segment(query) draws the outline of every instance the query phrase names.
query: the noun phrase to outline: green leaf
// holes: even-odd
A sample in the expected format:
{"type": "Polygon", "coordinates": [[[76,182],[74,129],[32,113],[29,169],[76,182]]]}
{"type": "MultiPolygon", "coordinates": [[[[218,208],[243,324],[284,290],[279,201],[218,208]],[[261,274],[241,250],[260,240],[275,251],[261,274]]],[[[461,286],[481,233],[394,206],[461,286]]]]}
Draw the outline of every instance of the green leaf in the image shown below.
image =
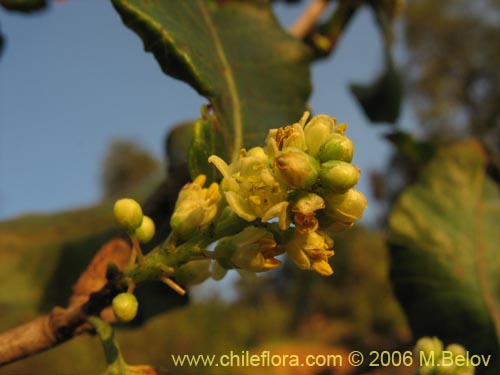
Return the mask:
{"type": "Polygon", "coordinates": [[[436,151],[436,146],[427,141],[421,141],[416,139],[409,133],[402,131],[395,131],[386,135],[385,138],[389,140],[395,147],[398,153],[398,158],[403,157],[410,162],[416,165],[423,165],[432,159],[436,151]]]}
{"type": "MultiPolygon", "coordinates": [[[[429,163],[422,173],[420,181],[402,194],[390,217],[390,243],[392,259],[392,278],[396,293],[406,312],[415,337],[428,336],[438,336],[446,342],[459,342],[472,352],[485,355],[490,354],[498,358],[500,333],[500,260],[499,254],[500,234],[498,226],[500,222],[500,197],[498,186],[488,177],[486,170],[488,159],[482,147],[476,141],[468,141],[449,146],[439,151],[435,159],[429,163]]],[[[485,373],[498,374],[500,364],[497,358],[496,364],[489,367],[485,373]]]]}
{"type": "Polygon", "coordinates": [[[0,0],[0,5],[7,9],[7,10],[25,12],[30,12],[42,9],[47,6],[47,0],[0,0]]]}
{"type": "Polygon", "coordinates": [[[364,112],[370,121],[375,123],[380,122],[391,123],[395,123],[399,117],[403,91],[402,81],[399,73],[395,67],[390,55],[386,54],[384,71],[372,82],[368,84],[350,84],[351,91],[361,106],[364,112]]]}
{"type": "Polygon", "coordinates": [[[188,83],[202,95],[208,98],[221,128],[219,136],[224,145],[224,154],[220,156],[226,159],[235,157],[241,147],[250,147],[263,143],[267,129],[298,121],[305,108],[311,90],[309,68],[311,53],[305,45],[285,32],[274,17],[267,1],[228,1],[196,0],[174,1],[112,0],[126,25],[135,31],[144,41],[145,49],[154,54],[164,72],[188,83]]]}

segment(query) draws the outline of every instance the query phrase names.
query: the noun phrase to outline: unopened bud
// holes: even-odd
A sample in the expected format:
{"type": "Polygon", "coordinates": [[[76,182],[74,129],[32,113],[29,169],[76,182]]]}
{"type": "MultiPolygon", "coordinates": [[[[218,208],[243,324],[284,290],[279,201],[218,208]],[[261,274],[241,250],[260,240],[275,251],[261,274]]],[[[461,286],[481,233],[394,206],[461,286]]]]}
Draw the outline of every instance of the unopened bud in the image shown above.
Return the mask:
{"type": "Polygon", "coordinates": [[[316,183],[320,166],[317,160],[307,153],[295,148],[288,148],[277,157],[275,159],[275,166],[283,180],[286,182],[289,187],[296,189],[309,189],[316,183]]]}
{"type": "Polygon", "coordinates": [[[142,209],[138,202],[132,199],[125,198],[117,201],[114,206],[114,213],[115,219],[119,226],[121,228],[125,230],[130,233],[133,233],[141,224],[143,220],[143,216],[142,209]]]}
{"type": "Polygon", "coordinates": [[[329,136],[334,128],[335,124],[335,120],[331,117],[327,115],[317,115],[312,118],[307,124],[304,129],[305,139],[309,154],[316,156],[324,142],[329,136]]]}
{"type": "Polygon", "coordinates": [[[322,196],[325,200],[326,205],[325,214],[332,219],[344,223],[352,223],[358,220],[362,217],[364,211],[367,207],[367,201],[365,196],[360,192],[354,189],[350,189],[346,193],[340,194],[323,191],[322,196]]]}
{"type": "Polygon", "coordinates": [[[135,296],[131,293],[121,293],[113,298],[112,305],[113,311],[117,319],[122,322],[128,322],[134,319],[137,314],[138,308],[138,302],[135,296]]]}
{"type": "Polygon", "coordinates": [[[142,223],[140,227],[136,229],[135,234],[136,237],[139,242],[144,244],[149,242],[153,237],[155,233],[155,225],[153,221],[150,217],[144,215],[142,223]]]}
{"type": "Polygon", "coordinates": [[[334,192],[343,193],[356,185],[360,176],[360,172],[358,168],[349,163],[337,160],[331,160],[322,164],[319,174],[319,181],[322,186],[334,192]]]}
{"type": "Polygon", "coordinates": [[[339,160],[347,162],[351,162],[353,157],[354,146],[351,140],[347,137],[339,133],[332,133],[328,138],[321,148],[319,152],[318,156],[321,162],[325,162],[331,160],[339,160]]]}
{"type": "Polygon", "coordinates": [[[466,355],[466,351],[464,347],[461,345],[454,343],[455,344],[450,344],[446,347],[446,351],[451,352],[453,355],[453,357],[460,356],[464,356],[466,355]]]}
{"type": "Polygon", "coordinates": [[[440,357],[443,349],[443,345],[441,341],[436,337],[421,337],[417,342],[414,348],[414,353],[420,357],[420,352],[424,353],[426,357],[434,356],[436,358],[440,357]]]}

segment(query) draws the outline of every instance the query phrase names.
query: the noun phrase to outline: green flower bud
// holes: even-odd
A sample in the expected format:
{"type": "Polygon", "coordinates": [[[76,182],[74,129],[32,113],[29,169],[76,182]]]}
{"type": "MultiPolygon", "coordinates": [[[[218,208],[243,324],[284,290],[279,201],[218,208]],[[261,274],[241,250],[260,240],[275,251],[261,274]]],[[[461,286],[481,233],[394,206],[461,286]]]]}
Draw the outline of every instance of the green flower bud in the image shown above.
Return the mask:
{"type": "Polygon", "coordinates": [[[464,356],[466,355],[466,351],[464,347],[461,345],[454,343],[455,344],[450,344],[446,347],[446,351],[448,351],[452,353],[454,357],[459,356],[464,356]]]}
{"type": "Polygon", "coordinates": [[[322,191],[321,194],[325,201],[326,207],[324,213],[329,218],[342,223],[352,223],[358,220],[362,217],[364,211],[367,207],[367,201],[364,195],[360,192],[354,189],[350,189],[346,193],[342,194],[333,193],[328,191],[322,191]]]}
{"type": "Polygon", "coordinates": [[[322,164],[319,174],[319,181],[322,186],[329,189],[334,192],[343,193],[356,185],[360,176],[360,172],[358,168],[349,163],[337,160],[331,160],[322,164]]]}
{"type": "Polygon", "coordinates": [[[319,151],[318,156],[321,162],[325,162],[331,160],[339,160],[347,162],[351,162],[353,157],[354,146],[351,140],[347,137],[339,133],[332,133],[328,138],[319,151]]]}
{"type": "Polygon", "coordinates": [[[335,119],[327,115],[317,115],[312,118],[304,128],[305,139],[309,154],[316,156],[324,142],[330,135],[335,126],[335,119]]]}
{"type": "Polygon", "coordinates": [[[436,337],[421,337],[417,342],[414,348],[414,352],[416,356],[420,356],[420,352],[424,352],[426,357],[434,356],[435,359],[440,358],[443,349],[443,345],[441,341],[436,337]]]}
{"type": "Polygon", "coordinates": [[[144,243],[148,243],[153,237],[155,233],[155,225],[153,221],[150,217],[144,215],[142,223],[140,227],[136,229],[135,234],[136,237],[139,242],[144,243]]]}
{"type": "Polygon", "coordinates": [[[137,314],[138,308],[138,302],[135,296],[131,293],[121,293],[114,297],[112,303],[112,307],[115,315],[118,320],[122,322],[128,322],[134,319],[137,314]]]}
{"type": "Polygon", "coordinates": [[[114,207],[114,213],[115,219],[119,226],[121,228],[125,230],[130,233],[133,233],[136,229],[140,227],[143,220],[143,216],[142,209],[139,203],[132,199],[126,198],[116,201],[114,207]]]}
{"type": "Polygon", "coordinates": [[[275,167],[284,181],[286,182],[289,187],[296,189],[302,189],[306,190],[312,187],[316,183],[320,167],[318,161],[310,155],[296,148],[287,148],[275,158],[275,167]]]}

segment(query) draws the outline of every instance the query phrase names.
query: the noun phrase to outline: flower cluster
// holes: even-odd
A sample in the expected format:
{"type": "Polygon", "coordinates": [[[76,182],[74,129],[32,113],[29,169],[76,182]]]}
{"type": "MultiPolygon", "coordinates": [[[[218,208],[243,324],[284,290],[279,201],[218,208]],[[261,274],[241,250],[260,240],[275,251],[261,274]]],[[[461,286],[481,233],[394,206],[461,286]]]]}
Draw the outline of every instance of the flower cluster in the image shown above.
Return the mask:
{"type": "Polygon", "coordinates": [[[357,184],[360,174],[359,169],[351,164],[354,149],[352,141],[344,134],[347,125],[337,124],[335,119],[326,115],[318,115],[307,121],[310,113],[306,112],[298,123],[270,130],[266,142],[266,148],[256,147],[249,150],[241,150],[239,158],[229,165],[218,156],[212,155],[209,159],[223,176],[220,188],[228,205],[236,215],[252,223],[255,227],[230,238],[235,245],[228,246],[229,239],[222,240],[217,249],[225,261],[224,265],[256,271],[262,271],[276,267],[279,263],[275,256],[284,252],[302,269],[311,269],[323,275],[331,275],[333,271],[327,260],[334,254],[331,234],[351,226],[361,217],[367,205],[365,196],[353,188],[357,184]],[[267,223],[272,219],[277,220],[280,233],[272,226],[256,228],[261,223],[267,223]],[[261,239],[267,236],[266,246],[260,243],[261,239]],[[282,239],[277,245],[274,237],[282,239]],[[238,241],[245,243],[237,245],[238,241]]]}

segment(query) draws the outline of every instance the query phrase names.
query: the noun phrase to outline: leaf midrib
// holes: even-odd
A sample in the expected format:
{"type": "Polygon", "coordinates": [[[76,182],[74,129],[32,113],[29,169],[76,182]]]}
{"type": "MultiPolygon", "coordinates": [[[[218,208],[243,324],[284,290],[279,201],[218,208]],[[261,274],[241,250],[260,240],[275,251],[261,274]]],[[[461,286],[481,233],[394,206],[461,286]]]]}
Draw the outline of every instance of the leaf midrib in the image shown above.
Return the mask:
{"type": "Polygon", "coordinates": [[[228,93],[230,98],[233,111],[232,116],[232,124],[228,124],[234,129],[234,139],[233,143],[234,147],[232,153],[231,160],[236,160],[240,149],[242,146],[242,117],[239,93],[238,93],[231,65],[230,65],[225,53],[219,36],[210,16],[210,14],[203,1],[204,0],[196,0],[202,14],[205,23],[209,31],[215,47],[215,51],[220,60],[224,70],[223,76],[227,83],[228,89],[228,93]]]}

